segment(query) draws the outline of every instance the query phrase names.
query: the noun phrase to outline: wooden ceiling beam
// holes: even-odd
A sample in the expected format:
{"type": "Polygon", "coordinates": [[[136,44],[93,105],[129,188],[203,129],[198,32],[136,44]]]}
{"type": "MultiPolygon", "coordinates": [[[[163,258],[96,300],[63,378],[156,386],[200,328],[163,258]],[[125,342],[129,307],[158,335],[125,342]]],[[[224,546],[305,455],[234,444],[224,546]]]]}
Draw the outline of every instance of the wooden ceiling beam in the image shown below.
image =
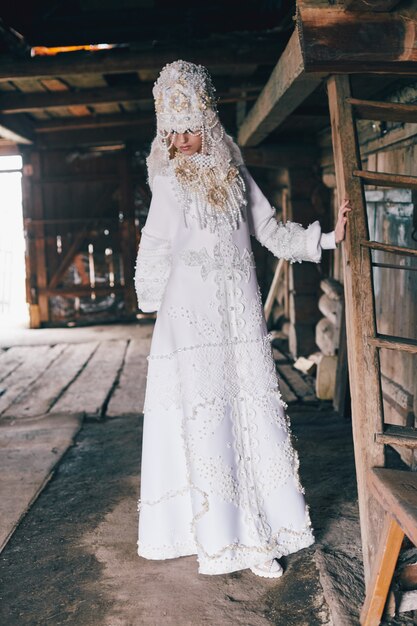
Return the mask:
{"type": "Polygon", "coordinates": [[[274,130],[311,94],[327,74],[316,73],[312,75],[305,74],[298,31],[297,28],[292,35],[285,49],[260,95],[239,129],[238,138],[239,144],[243,146],[254,146],[258,144],[274,130]]]}
{"type": "Polygon", "coordinates": [[[328,74],[362,73],[417,75],[417,21],[415,16],[383,13],[349,13],[342,8],[310,7],[301,2],[298,6],[297,26],[263,90],[241,125],[238,135],[238,143],[243,146],[256,146],[294,112],[328,74]]]}
{"type": "MultiPolygon", "coordinates": [[[[76,91],[65,90],[61,91],[24,94],[20,92],[8,92],[0,93],[0,112],[7,114],[11,114],[24,112],[28,113],[44,109],[60,107],[77,106],[93,106],[99,104],[108,104],[134,101],[138,102],[153,100],[152,89],[153,83],[149,82],[144,84],[121,87],[109,87],[85,89],[76,91]]],[[[222,79],[216,81],[216,92],[221,102],[242,100],[241,91],[247,92],[245,99],[250,99],[254,97],[253,93],[261,91],[261,84],[246,84],[241,80],[226,81],[222,79]]]]}
{"type": "Polygon", "coordinates": [[[120,126],[149,126],[154,129],[155,121],[155,117],[148,114],[144,115],[130,114],[109,114],[105,115],[91,115],[79,117],[57,118],[37,123],[34,129],[37,134],[52,133],[74,130],[114,128],[120,126]]]}
{"type": "Polygon", "coordinates": [[[342,7],[326,8],[328,7],[312,8],[300,3],[298,7],[297,23],[299,28],[302,53],[306,72],[328,72],[334,74],[373,73],[417,76],[417,20],[415,16],[396,13],[359,13],[346,10],[342,7]]]}
{"type": "Polygon", "coordinates": [[[10,115],[8,116],[0,115],[0,137],[18,144],[31,144],[34,140],[34,130],[32,125],[26,116],[22,114],[10,115]]]}
{"type": "Polygon", "coordinates": [[[195,46],[177,46],[168,50],[160,50],[156,49],[143,52],[111,51],[102,51],[90,53],[73,53],[61,54],[54,57],[36,57],[31,59],[21,60],[10,57],[0,58],[0,81],[10,81],[27,78],[34,78],[38,79],[78,74],[113,74],[147,70],[157,72],[166,64],[180,58],[207,66],[209,70],[217,67],[247,64],[252,65],[271,65],[277,61],[284,45],[279,41],[256,41],[254,42],[236,42],[205,48],[196,44],[195,46]]]}
{"type": "Polygon", "coordinates": [[[97,88],[85,89],[78,91],[67,91],[45,92],[26,94],[19,92],[6,92],[0,94],[0,111],[5,114],[9,114],[19,112],[31,112],[43,109],[83,105],[85,106],[99,104],[105,104],[132,101],[148,100],[152,98],[151,84],[146,84],[135,86],[117,88],[119,87],[97,88]]]}
{"type": "Polygon", "coordinates": [[[87,128],[50,133],[43,133],[36,136],[36,147],[40,149],[58,149],[77,148],[87,146],[104,146],[122,143],[135,143],[140,145],[144,145],[148,149],[154,136],[154,127],[149,125],[128,125],[99,128],[87,128]]]}

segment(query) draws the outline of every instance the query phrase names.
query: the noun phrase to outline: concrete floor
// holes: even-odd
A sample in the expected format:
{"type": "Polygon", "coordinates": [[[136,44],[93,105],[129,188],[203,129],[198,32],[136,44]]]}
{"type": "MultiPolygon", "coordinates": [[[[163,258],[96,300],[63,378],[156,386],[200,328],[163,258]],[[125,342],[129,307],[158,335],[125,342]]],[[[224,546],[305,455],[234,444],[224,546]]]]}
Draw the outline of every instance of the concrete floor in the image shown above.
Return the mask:
{"type": "MultiPolygon", "coordinates": [[[[334,415],[327,405],[316,407],[294,406],[290,413],[301,464],[301,478],[305,487],[316,535],[316,544],[285,559],[286,572],[278,582],[260,579],[247,570],[222,576],[198,575],[195,556],[161,562],[139,558],[136,553],[137,523],[137,502],[139,491],[141,416],[126,416],[85,422],[73,445],[63,457],[53,477],[20,524],[1,555],[0,570],[0,623],[9,626],[40,626],[68,624],[76,626],[157,626],[168,623],[177,626],[224,625],[261,626],[271,624],[286,626],[356,625],[363,594],[360,542],[350,425],[334,415]]],[[[115,326],[77,329],[58,329],[59,341],[76,341],[81,331],[82,341],[92,341],[97,333],[108,333],[107,340],[115,337],[115,326]]],[[[132,326],[136,339],[149,336],[149,327],[132,326]]],[[[401,619],[383,622],[392,625],[413,623],[409,615],[403,614],[401,619]]],[[[51,335],[39,330],[45,343],[51,343],[51,335]]],[[[25,335],[19,341],[37,341],[37,337],[25,335]]],[[[119,330],[129,336],[129,326],[119,330]]]]}
{"type": "Polygon", "coordinates": [[[1,601],[2,623],[11,626],[74,624],[81,626],[125,626],[170,624],[196,626],[201,624],[260,626],[271,624],[291,626],[317,626],[330,623],[328,611],[321,588],[312,550],[305,550],[290,558],[286,575],[278,582],[265,581],[247,571],[221,576],[198,576],[195,556],[161,562],[144,560],[136,555],[137,500],[139,485],[140,419],[122,418],[106,422],[86,423],[74,447],[69,450],[53,479],[27,515],[3,552],[1,575],[1,601]]]}

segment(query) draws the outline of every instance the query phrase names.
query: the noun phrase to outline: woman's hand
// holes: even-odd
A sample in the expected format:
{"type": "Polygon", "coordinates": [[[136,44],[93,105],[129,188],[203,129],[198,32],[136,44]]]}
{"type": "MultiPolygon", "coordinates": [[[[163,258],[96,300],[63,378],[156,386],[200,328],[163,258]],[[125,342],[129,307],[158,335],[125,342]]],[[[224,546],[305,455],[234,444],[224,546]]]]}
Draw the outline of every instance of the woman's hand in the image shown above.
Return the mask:
{"type": "Polygon", "coordinates": [[[345,229],[348,217],[347,213],[348,214],[352,209],[349,204],[349,200],[346,198],[339,208],[337,221],[334,229],[335,233],[335,238],[336,244],[340,243],[345,237],[345,229]]]}

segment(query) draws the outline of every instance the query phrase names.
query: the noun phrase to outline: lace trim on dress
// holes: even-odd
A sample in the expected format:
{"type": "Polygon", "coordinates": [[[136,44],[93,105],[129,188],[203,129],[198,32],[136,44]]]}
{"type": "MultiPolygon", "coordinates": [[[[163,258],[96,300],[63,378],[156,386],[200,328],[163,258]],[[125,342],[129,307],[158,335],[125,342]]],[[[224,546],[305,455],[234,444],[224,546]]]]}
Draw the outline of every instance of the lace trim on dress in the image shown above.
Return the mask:
{"type": "Polygon", "coordinates": [[[279,558],[308,547],[314,543],[314,538],[311,528],[311,523],[308,506],[305,507],[305,526],[301,529],[295,529],[290,527],[280,528],[278,532],[271,534],[268,542],[265,546],[244,544],[237,538],[214,554],[208,554],[200,542],[194,540],[191,535],[188,541],[175,541],[169,544],[157,546],[137,541],[139,555],[149,559],[162,560],[192,555],[196,555],[199,563],[199,574],[222,574],[251,567],[270,558],[279,558]]]}
{"type": "Polygon", "coordinates": [[[262,239],[261,243],[271,251],[276,257],[285,259],[292,263],[301,261],[306,258],[307,254],[306,231],[300,224],[288,221],[284,224],[275,222],[273,219],[268,225],[267,233],[262,233],[262,239]]]}
{"type": "Polygon", "coordinates": [[[264,499],[293,479],[298,490],[303,493],[298,474],[299,465],[298,454],[292,447],[289,420],[279,407],[286,407],[280,396],[275,368],[268,335],[260,340],[245,340],[190,346],[188,354],[181,349],[165,355],[152,355],[149,360],[156,363],[150,368],[148,377],[152,382],[145,409],[150,417],[154,411],[160,413],[162,406],[169,412],[174,404],[181,412],[184,405],[191,408],[182,416],[182,437],[187,466],[188,484],[176,493],[168,493],[156,502],[142,501],[141,506],[156,506],[187,491],[200,494],[201,504],[195,512],[191,522],[189,541],[164,547],[140,544],[140,554],[152,558],[172,558],[193,552],[199,555],[200,573],[219,573],[243,568],[269,558],[282,556],[312,544],[314,540],[307,508],[304,527],[282,528],[275,534],[267,522],[267,516],[264,511],[264,499]],[[212,497],[220,498],[238,508],[254,544],[240,543],[238,539],[211,553],[198,541],[198,522],[210,511],[212,497]],[[230,465],[221,457],[209,457],[201,447],[201,441],[206,441],[212,430],[220,426],[227,413],[227,406],[232,409],[233,437],[225,446],[234,453],[234,464],[230,465]],[[274,455],[261,457],[259,426],[266,418],[283,432],[283,438],[274,455]],[[174,396],[168,388],[167,401],[162,404],[160,379],[178,384],[174,396]],[[178,386],[179,374],[185,364],[192,376],[185,386],[178,386]]]}
{"type": "Polygon", "coordinates": [[[257,237],[260,242],[274,254],[277,258],[283,258],[291,263],[307,261],[318,263],[321,258],[321,248],[320,243],[321,229],[318,221],[314,222],[306,229],[300,224],[294,222],[288,221],[286,223],[278,222],[273,217],[263,230],[257,237]]]}
{"type": "Polygon", "coordinates": [[[170,241],[154,237],[147,234],[144,229],[142,232],[142,236],[135,264],[135,277],[134,282],[139,308],[145,312],[157,311],[159,309],[171,271],[172,259],[170,241]]]}

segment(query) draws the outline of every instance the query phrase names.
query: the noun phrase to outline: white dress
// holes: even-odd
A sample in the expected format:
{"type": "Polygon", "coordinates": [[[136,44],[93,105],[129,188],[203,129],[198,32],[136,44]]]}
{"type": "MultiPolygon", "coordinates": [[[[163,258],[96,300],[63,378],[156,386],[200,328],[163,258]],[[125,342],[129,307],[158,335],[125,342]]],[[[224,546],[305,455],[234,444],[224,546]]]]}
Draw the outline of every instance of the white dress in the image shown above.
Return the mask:
{"type": "Polygon", "coordinates": [[[243,164],[240,171],[245,182],[247,195],[246,217],[236,230],[223,225],[213,232],[199,226],[191,208],[186,219],[177,195],[175,175],[158,175],[154,178],[152,202],[142,235],[136,264],[135,283],[140,310],[147,312],[158,310],[148,362],[148,373],[144,412],[138,554],[149,559],[164,559],[196,554],[201,574],[220,574],[242,569],[294,552],[315,542],[298,474],[298,456],[292,445],[289,423],[280,391],[265,322],[250,239],[250,233],[276,255],[294,261],[319,261],[323,247],[334,248],[334,233],[322,234],[319,223],[315,222],[306,229],[295,223],[277,223],[274,210],[243,164]]]}

